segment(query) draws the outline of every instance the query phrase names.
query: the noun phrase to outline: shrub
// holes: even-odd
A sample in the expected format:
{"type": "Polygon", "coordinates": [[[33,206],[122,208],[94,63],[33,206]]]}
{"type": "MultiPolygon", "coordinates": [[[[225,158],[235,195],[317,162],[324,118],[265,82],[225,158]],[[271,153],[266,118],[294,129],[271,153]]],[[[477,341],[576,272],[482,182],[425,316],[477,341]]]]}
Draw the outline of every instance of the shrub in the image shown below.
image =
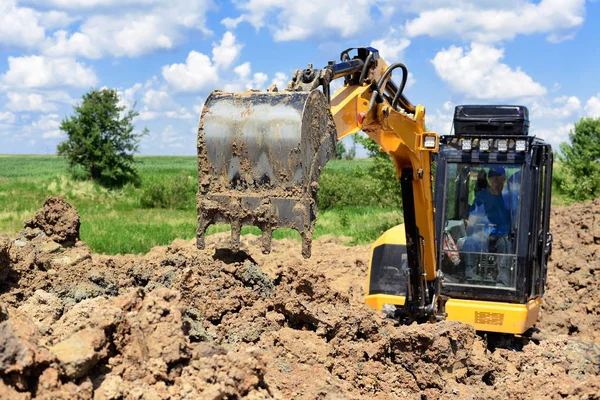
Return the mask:
{"type": "MultiPolygon", "coordinates": [[[[338,161],[346,163],[351,167],[335,171],[327,169],[322,173],[319,182],[318,202],[319,208],[324,210],[338,207],[357,206],[399,207],[398,197],[389,195],[390,187],[397,184],[397,192],[399,197],[399,183],[395,177],[389,182],[383,182],[377,177],[373,177],[373,164],[368,167],[361,166],[349,161],[338,161]]],[[[384,166],[380,167],[376,167],[380,170],[390,167],[384,166]]]]}
{"type": "Polygon", "coordinates": [[[195,209],[195,196],[197,188],[197,178],[184,174],[180,174],[174,177],[170,176],[166,179],[148,183],[147,186],[143,187],[140,199],[140,203],[143,208],[189,209],[195,209]]]}
{"type": "Polygon", "coordinates": [[[558,159],[562,162],[562,170],[556,176],[561,191],[573,199],[579,201],[583,201],[593,199],[600,196],[600,118],[583,118],[575,124],[575,129],[569,133],[570,144],[564,143],[560,145],[561,154],[558,155],[558,159]]]}

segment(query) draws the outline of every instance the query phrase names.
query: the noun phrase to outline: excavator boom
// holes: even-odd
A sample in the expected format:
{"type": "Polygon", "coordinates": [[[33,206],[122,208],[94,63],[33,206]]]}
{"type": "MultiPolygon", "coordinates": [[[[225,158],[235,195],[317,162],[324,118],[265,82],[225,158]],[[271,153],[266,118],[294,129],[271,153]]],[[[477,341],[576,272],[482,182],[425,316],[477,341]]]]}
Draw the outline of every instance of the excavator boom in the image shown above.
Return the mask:
{"type": "Polygon", "coordinates": [[[317,209],[316,199],[319,175],[326,162],[335,155],[336,140],[363,131],[378,143],[391,157],[402,185],[409,281],[406,306],[411,315],[423,316],[431,313],[435,307],[428,290],[436,278],[434,217],[431,172],[431,154],[438,151],[439,140],[437,134],[424,131],[425,107],[412,105],[402,93],[409,73],[401,62],[389,66],[380,58],[377,50],[367,47],[342,51],[340,63],[331,62],[323,69],[308,68],[295,71],[286,91],[277,92],[212,93],[205,103],[199,125],[198,142],[198,169],[199,173],[197,246],[203,249],[206,229],[212,223],[231,224],[233,250],[239,249],[239,236],[242,225],[257,225],[262,231],[263,252],[269,253],[272,230],[282,227],[296,229],[302,236],[304,257],[309,257],[317,209]],[[344,86],[331,97],[329,92],[331,80],[344,78],[344,86]],[[391,80],[393,71],[402,71],[400,86],[391,80]],[[350,52],[355,50],[357,54],[350,59],[350,52]]]}

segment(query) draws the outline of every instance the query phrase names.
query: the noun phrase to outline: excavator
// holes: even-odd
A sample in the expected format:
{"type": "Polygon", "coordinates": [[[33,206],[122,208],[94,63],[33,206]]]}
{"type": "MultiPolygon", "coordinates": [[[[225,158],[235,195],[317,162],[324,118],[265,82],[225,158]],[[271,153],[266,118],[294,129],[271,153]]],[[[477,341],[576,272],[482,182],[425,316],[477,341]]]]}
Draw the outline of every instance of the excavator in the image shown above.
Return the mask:
{"type": "Polygon", "coordinates": [[[363,131],[391,157],[400,183],[404,223],[388,230],[372,245],[366,288],[365,304],[401,321],[457,320],[474,326],[478,331],[520,335],[531,329],[537,321],[544,292],[552,238],[549,228],[552,167],[552,147],[539,138],[529,135],[529,118],[527,107],[511,105],[462,105],[455,108],[452,133],[442,136],[425,130],[425,107],[411,103],[404,94],[408,76],[407,67],[401,63],[387,64],[372,46],[343,50],[339,62],[331,61],[321,69],[311,66],[295,71],[284,91],[272,86],[265,91],[228,92],[214,91],[206,99],[200,118],[197,143],[199,184],[197,198],[198,219],[197,248],[204,249],[206,229],[211,224],[222,223],[231,225],[231,250],[239,251],[241,226],[249,225],[261,228],[263,253],[270,253],[272,232],[279,228],[292,228],[302,236],[302,256],[310,258],[312,237],[317,213],[318,178],[325,164],[335,156],[336,142],[363,131]],[[338,78],[344,84],[332,94],[331,83],[338,78]],[[398,84],[392,79],[393,71],[402,74],[398,84]]]}

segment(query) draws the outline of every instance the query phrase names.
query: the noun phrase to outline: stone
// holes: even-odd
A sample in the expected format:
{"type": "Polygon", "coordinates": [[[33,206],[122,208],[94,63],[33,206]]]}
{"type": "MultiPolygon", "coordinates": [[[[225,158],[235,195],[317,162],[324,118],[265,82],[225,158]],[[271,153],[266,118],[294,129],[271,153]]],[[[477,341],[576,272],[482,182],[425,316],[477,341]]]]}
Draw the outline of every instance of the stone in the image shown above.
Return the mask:
{"type": "Polygon", "coordinates": [[[61,245],[51,240],[41,244],[41,245],[37,247],[38,252],[43,253],[55,253],[59,251],[62,247],[61,245]]]}
{"type": "Polygon", "coordinates": [[[55,322],[61,317],[63,310],[63,303],[57,296],[40,289],[35,292],[28,300],[17,309],[26,315],[28,315],[39,327],[47,328],[55,322]]]}
{"type": "Polygon", "coordinates": [[[107,356],[107,339],[102,329],[94,328],[86,328],[77,332],[68,338],[49,348],[50,352],[57,358],[61,375],[74,379],[82,377],[101,359],[107,356]]]}

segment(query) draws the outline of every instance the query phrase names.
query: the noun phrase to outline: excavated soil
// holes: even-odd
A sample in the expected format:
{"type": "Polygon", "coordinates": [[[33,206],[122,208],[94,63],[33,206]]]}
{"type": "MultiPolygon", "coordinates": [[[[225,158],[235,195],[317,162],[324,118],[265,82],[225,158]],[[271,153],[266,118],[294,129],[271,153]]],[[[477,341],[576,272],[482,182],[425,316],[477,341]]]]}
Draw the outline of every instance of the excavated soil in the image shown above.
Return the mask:
{"type": "Polygon", "coordinates": [[[313,258],[303,260],[300,243],[286,240],[274,241],[272,255],[262,255],[259,237],[242,237],[242,253],[234,254],[223,248],[229,237],[224,235],[208,236],[206,250],[198,251],[192,242],[177,240],[167,247],[155,247],[147,255],[95,256],[77,237],[79,218],[75,210],[59,198],[50,199],[16,238],[0,237],[0,399],[273,399],[455,399],[528,399],[600,399],[600,328],[598,280],[600,276],[600,201],[553,210],[554,244],[542,317],[538,325],[543,340],[524,340],[491,350],[486,337],[476,334],[472,327],[456,322],[400,326],[361,304],[368,259],[368,247],[346,247],[340,238],[320,238],[313,243],[313,258]]]}

